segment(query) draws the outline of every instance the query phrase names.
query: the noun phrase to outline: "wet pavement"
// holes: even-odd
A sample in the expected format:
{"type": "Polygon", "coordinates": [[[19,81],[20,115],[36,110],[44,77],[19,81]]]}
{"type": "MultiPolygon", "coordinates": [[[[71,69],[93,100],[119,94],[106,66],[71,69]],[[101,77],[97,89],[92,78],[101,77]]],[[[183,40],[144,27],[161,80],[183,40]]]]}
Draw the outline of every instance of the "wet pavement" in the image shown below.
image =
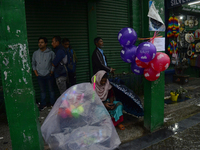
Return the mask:
{"type": "MultiPolygon", "coordinates": [[[[151,133],[144,128],[143,123],[143,117],[139,118],[128,114],[124,112],[124,120],[123,125],[124,123],[126,130],[122,131],[117,128],[116,129],[119,135],[120,139],[122,143],[118,149],[121,150],[121,149],[125,150],[146,149],[148,150],[153,149],[157,150],[158,149],[200,149],[199,145],[200,133],[200,122],[199,124],[200,116],[200,78],[190,78],[189,83],[181,86],[184,88],[188,90],[187,96],[191,98],[182,102],[171,104],[165,104],[164,115],[164,126],[157,131],[151,133]],[[186,118],[191,119],[187,120],[186,118]]],[[[0,150],[12,150],[11,142],[9,132],[9,128],[7,123],[5,114],[0,114],[0,150]]],[[[171,90],[175,90],[180,87],[180,84],[172,83],[165,85],[165,96],[168,97],[171,90]]],[[[41,124],[42,124],[47,116],[51,109],[49,107],[40,113],[39,119],[41,124]]],[[[46,143],[45,145],[45,150],[49,149],[46,143]]],[[[143,97],[140,98],[143,99],[143,97]]]]}
{"type": "Polygon", "coordinates": [[[148,134],[142,137],[127,143],[123,144],[117,149],[115,150],[142,150],[140,149],[149,150],[175,150],[173,149],[182,150],[189,150],[194,149],[199,150],[200,148],[200,113],[198,114],[193,116],[187,119],[181,121],[170,126],[157,131],[153,133],[148,134]]]}
{"type": "Polygon", "coordinates": [[[167,139],[162,141],[147,148],[144,150],[168,150],[166,149],[173,150],[199,150],[200,148],[200,130],[199,132],[200,127],[200,123],[198,123],[198,124],[178,134],[176,134],[167,139]]]}

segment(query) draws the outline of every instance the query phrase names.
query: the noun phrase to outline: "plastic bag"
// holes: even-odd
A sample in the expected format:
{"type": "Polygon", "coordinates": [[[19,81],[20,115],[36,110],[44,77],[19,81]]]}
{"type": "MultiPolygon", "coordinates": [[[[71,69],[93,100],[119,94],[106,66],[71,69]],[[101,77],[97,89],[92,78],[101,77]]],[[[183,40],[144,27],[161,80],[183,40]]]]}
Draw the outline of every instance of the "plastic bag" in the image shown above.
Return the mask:
{"type": "Polygon", "coordinates": [[[81,84],[75,85],[70,88],[66,91],[58,98],[51,111],[45,120],[41,128],[42,133],[44,140],[48,143],[51,150],[111,150],[116,148],[121,143],[119,137],[113,124],[110,116],[108,112],[104,106],[102,102],[95,92],[91,83],[83,83],[81,84]]]}

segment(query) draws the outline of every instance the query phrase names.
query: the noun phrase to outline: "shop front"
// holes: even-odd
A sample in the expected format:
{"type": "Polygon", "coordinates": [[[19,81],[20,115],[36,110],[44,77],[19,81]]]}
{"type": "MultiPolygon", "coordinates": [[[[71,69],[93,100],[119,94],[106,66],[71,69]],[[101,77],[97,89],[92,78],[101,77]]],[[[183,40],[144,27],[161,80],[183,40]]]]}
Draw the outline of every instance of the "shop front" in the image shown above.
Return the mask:
{"type": "Polygon", "coordinates": [[[165,16],[166,20],[165,19],[166,25],[166,52],[171,58],[170,72],[171,71],[171,75],[167,74],[166,78],[170,77],[171,81],[181,84],[185,84],[189,82],[189,77],[199,77],[200,63],[200,50],[199,52],[200,46],[200,27],[199,23],[200,19],[199,15],[200,11],[200,1],[194,0],[171,0],[165,2],[166,6],[165,16]],[[172,76],[172,74],[176,74],[172,76]]]}

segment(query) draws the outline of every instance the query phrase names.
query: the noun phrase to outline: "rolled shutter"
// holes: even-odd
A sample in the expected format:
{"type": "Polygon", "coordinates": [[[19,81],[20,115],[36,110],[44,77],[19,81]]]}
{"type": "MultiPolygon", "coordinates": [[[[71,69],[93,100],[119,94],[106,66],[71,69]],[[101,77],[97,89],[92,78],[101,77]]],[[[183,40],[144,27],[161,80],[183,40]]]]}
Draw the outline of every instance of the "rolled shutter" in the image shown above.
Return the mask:
{"type": "MultiPolygon", "coordinates": [[[[58,35],[62,38],[69,38],[71,42],[72,47],[75,51],[78,59],[76,75],[77,79],[77,83],[85,82],[89,82],[89,62],[88,43],[88,39],[87,16],[87,5],[86,1],[78,0],[71,1],[63,0],[62,1],[54,0],[43,1],[39,0],[25,0],[26,12],[26,16],[29,52],[31,58],[34,51],[38,50],[38,39],[40,36],[44,36],[48,38],[48,43],[47,47],[52,48],[51,41],[53,36],[58,35]]],[[[33,72],[33,81],[36,93],[36,98],[40,99],[40,94],[38,84],[35,76],[33,72]]]]}
{"type": "Polygon", "coordinates": [[[122,48],[119,43],[117,37],[120,30],[125,27],[130,27],[129,18],[129,12],[128,0],[117,0],[119,1],[113,0],[100,0],[102,1],[97,1],[97,35],[101,37],[103,37],[102,38],[104,42],[104,47],[102,48],[107,57],[108,65],[112,67],[113,68],[117,69],[116,72],[120,73],[123,71],[129,72],[130,70],[130,65],[122,61],[122,60],[120,56],[120,52],[122,48]]]}

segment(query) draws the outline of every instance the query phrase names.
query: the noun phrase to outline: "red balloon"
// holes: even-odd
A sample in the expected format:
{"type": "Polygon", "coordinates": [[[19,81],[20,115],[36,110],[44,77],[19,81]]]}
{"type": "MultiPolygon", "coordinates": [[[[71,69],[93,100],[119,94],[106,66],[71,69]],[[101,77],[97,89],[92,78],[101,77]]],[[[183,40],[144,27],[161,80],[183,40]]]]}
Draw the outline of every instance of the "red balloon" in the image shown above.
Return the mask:
{"type": "Polygon", "coordinates": [[[144,71],[144,76],[147,80],[152,81],[153,81],[157,80],[160,76],[160,72],[156,71],[150,67],[148,69],[147,67],[144,71]]]}
{"type": "Polygon", "coordinates": [[[149,62],[143,62],[136,57],[135,61],[137,65],[138,66],[142,68],[148,68],[149,66],[149,62]]]}
{"type": "Polygon", "coordinates": [[[150,62],[151,67],[156,71],[160,71],[158,72],[166,70],[169,66],[170,64],[170,59],[168,55],[164,53],[160,52],[159,52],[157,53],[156,54],[156,55],[154,59],[150,62]]]}

